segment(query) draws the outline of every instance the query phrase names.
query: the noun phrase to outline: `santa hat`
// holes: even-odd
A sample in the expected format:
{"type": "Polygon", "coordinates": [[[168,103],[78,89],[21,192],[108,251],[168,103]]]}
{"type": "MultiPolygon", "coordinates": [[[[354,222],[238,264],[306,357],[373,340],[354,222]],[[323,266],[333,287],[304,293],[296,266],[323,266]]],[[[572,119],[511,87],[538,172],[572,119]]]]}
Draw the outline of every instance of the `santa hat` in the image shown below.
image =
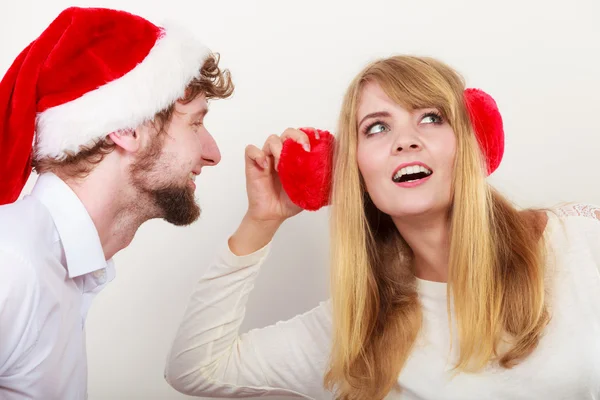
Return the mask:
{"type": "Polygon", "coordinates": [[[17,199],[31,172],[32,158],[49,157],[62,160],[68,152],[77,153],[82,145],[90,145],[116,131],[135,128],[183,96],[188,83],[199,75],[200,69],[211,51],[184,29],[174,26],[160,27],[138,16],[122,11],[98,8],[81,8],[73,7],[63,11],[42,34],[21,52],[0,82],[0,204],[10,203],[17,199]],[[32,149],[35,142],[35,156],[32,149]]]}
{"type": "MultiPolygon", "coordinates": [[[[301,145],[293,140],[289,139],[284,142],[278,166],[278,174],[284,190],[292,202],[304,209],[310,211],[315,211],[329,204],[330,199],[333,169],[333,151],[335,143],[334,138],[328,131],[300,128],[310,138],[311,152],[306,152],[301,145]],[[319,139],[316,138],[316,131],[319,135],[319,139]]],[[[478,142],[486,161],[488,175],[492,174],[499,166],[504,154],[504,134],[502,118],[495,101],[490,95],[479,89],[469,88],[464,91],[464,101],[478,142]]]]}

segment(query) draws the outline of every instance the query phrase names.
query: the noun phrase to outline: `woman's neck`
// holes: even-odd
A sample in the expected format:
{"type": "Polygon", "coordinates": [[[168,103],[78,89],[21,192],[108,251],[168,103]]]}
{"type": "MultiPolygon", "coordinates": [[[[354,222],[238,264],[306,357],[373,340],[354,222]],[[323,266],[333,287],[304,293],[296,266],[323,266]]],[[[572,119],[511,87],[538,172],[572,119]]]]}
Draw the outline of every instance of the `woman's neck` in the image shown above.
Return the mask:
{"type": "Polygon", "coordinates": [[[416,276],[420,279],[439,282],[447,282],[450,246],[449,236],[450,224],[447,214],[443,213],[435,216],[430,215],[407,218],[395,218],[394,222],[401,235],[410,247],[414,255],[415,262],[414,267],[416,276]]]}

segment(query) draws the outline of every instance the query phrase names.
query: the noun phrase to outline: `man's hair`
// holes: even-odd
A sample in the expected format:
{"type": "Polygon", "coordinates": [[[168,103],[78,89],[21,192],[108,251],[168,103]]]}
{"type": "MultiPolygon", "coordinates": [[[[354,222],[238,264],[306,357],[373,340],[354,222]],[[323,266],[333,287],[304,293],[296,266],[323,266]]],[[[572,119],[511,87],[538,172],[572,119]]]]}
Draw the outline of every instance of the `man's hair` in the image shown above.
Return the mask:
{"type": "MultiPolygon", "coordinates": [[[[102,161],[106,155],[110,153],[116,148],[116,144],[108,136],[90,145],[81,147],[77,153],[67,153],[66,158],[59,160],[49,158],[33,159],[33,165],[34,171],[39,174],[46,172],[58,172],[68,178],[82,178],[88,175],[98,163],[102,161]]],[[[203,93],[207,99],[224,99],[230,97],[234,90],[234,86],[230,73],[227,69],[221,70],[218,65],[219,61],[219,53],[214,53],[209,55],[200,70],[200,75],[192,80],[185,89],[185,94],[179,101],[184,104],[191,102],[203,93]]],[[[156,113],[153,120],[157,132],[163,132],[166,125],[171,120],[175,107],[175,102],[168,107],[156,113]]]]}

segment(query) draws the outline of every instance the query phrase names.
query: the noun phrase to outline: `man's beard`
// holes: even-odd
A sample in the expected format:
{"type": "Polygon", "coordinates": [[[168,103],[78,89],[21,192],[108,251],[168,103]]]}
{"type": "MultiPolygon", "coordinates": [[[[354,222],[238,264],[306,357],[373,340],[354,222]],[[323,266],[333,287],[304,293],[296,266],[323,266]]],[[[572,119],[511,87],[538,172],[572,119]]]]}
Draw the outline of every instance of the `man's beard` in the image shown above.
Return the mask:
{"type": "Polygon", "coordinates": [[[168,163],[161,162],[160,158],[162,146],[162,138],[159,136],[155,138],[150,146],[144,153],[139,155],[139,159],[131,168],[131,174],[133,183],[138,192],[143,196],[149,198],[150,206],[158,209],[158,216],[170,223],[177,226],[184,226],[189,225],[196,221],[199,217],[201,212],[200,208],[196,202],[194,192],[192,188],[186,184],[180,186],[175,183],[166,184],[157,188],[152,185],[152,176],[158,176],[163,171],[169,171],[168,163]]]}
{"type": "Polygon", "coordinates": [[[166,188],[145,190],[154,198],[154,202],[158,208],[162,211],[162,217],[168,222],[177,226],[183,226],[188,225],[196,221],[200,215],[200,207],[197,205],[193,191],[188,187],[182,187],[170,186],[166,188]]]}

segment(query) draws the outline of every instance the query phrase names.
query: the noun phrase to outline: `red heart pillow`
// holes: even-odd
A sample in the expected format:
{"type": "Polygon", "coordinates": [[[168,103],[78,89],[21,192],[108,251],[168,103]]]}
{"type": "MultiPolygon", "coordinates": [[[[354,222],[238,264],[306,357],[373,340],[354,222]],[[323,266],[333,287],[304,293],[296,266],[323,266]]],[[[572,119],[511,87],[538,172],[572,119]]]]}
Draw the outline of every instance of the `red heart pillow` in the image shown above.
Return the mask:
{"type": "Polygon", "coordinates": [[[317,140],[314,129],[304,128],[299,128],[309,136],[311,151],[306,153],[302,145],[290,139],[284,141],[278,167],[278,172],[283,188],[293,202],[300,207],[306,210],[315,211],[328,204],[330,199],[334,142],[334,138],[328,131],[318,130],[319,138],[317,140]]]}

